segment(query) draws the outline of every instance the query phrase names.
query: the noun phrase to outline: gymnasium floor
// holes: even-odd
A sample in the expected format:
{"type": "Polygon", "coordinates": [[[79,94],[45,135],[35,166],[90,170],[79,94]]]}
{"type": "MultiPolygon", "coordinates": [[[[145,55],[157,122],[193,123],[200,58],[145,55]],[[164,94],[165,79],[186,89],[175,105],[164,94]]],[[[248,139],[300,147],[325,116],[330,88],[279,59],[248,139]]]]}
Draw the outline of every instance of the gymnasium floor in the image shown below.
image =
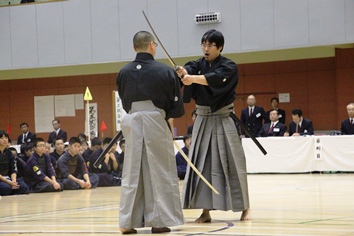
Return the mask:
{"type": "MultiPolygon", "coordinates": [[[[193,221],[200,214],[200,210],[184,210],[186,224],[176,227],[172,227],[172,232],[164,235],[273,235],[279,236],[298,235],[317,235],[340,236],[354,235],[354,174],[249,174],[249,189],[253,219],[249,222],[239,222],[240,213],[212,211],[213,223],[197,224],[193,221]]],[[[11,196],[3,196],[0,200],[0,235],[97,235],[104,236],[119,235],[118,226],[118,215],[120,196],[120,187],[103,187],[91,190],[66,191],[59,193],[46,193],[11,196]]],[[[150,235],[150,228],[138,229],[138,235],[150,235]]],[[[184,182],[180,182],[181,189],[184,182]]]]}

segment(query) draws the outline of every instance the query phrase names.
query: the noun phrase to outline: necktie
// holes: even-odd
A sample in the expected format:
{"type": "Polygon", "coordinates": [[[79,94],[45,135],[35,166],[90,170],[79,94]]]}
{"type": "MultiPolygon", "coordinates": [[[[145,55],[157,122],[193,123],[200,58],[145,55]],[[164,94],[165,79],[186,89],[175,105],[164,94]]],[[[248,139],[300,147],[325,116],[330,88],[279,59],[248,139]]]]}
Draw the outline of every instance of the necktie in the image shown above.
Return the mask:
{"type": "Polygon", "coordinates": [[[301,128],[299,123],[298,125],[297,123],[297,133],[300,133],[301,128]]]}
{"type": "Polygon", "coordinates": [[[274,123],[272,123],[270,128],[268,132],[269,133],[271,133],[274,127],[274,123]]]}
{"type": "Polygon", "coordinates": [[[353,125],[353,119],[351,117],[350,121],[350,125],[353,125]]]}
{"type": "Polygon", "coordinates": [[[253,108],[251,106],[249,115],[250,117],[253,113],[253,108]]]}
{"type": "Polygon", "coordinates": [[[27,142],[26,141],[26,136],[28,135],[24,134],[23,137],[23,143],[27,142]]]}

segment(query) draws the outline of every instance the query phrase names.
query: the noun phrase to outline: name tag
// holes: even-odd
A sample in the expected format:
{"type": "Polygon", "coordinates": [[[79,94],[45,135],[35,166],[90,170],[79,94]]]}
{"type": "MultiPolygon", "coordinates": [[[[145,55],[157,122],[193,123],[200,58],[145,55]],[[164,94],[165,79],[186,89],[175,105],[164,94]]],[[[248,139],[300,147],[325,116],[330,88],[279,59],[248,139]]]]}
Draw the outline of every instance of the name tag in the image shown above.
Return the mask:
{"type": "Polygon", "coordinates": [[[257,118],[261,116],[261,114],[259,113],[257,114],[256,115],[257,118]]]}
{"type": "Polygon", "coordinates": [[[307,133],[307,130],[304,130],[304,133],[307,133]]]}
{"type": "Polygon", "coordinates": [[[283,115],[279,114],[279,118],[282,118],[282,116],[283,115]]]}
{"type": "Polygon", "coordinates": [[[275,128],[274,127],[273,132],[279,132],[281,130],[279,128],[275,128]]]}

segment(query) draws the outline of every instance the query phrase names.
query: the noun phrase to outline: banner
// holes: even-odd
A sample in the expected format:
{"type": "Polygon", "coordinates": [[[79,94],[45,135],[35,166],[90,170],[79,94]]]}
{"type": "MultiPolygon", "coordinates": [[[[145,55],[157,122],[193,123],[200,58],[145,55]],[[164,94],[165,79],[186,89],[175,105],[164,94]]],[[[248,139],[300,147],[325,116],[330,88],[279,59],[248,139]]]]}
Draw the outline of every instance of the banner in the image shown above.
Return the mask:
{"type": "MultiPolygon", "coordinates": [[[[89,129],[90,139],[95,138],[93,137],[98,137],[98,118],[97,103],[89,103],[88,109],[89,109],[88,115],[89,117],[85,119],[85,134],[88,135],[87,127],[87,121],[89,121],[89,129]]],[[[86,110],[85,114],[87,114],[87,110],[86,110]]],[[[86,104],[86,109],[87,109],[87,105],[86,104]]]]}
{"type": "Polygon", "coordinates": [[[125,110],[123,109],[122,102],[119,96],[118,91],[115,91],[115,105],[116,123],[116,131],[120,131],[121,129],[121,124],[123,119],[126,114],[125,110]]]}

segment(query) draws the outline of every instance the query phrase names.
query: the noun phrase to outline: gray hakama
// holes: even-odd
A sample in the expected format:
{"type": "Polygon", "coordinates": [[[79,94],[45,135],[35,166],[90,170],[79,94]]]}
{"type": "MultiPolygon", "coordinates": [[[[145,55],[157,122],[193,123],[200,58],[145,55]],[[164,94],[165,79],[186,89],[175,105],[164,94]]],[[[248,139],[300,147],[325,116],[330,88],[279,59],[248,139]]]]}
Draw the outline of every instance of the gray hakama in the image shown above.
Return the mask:
{"type": "Polygon", "coordinates": [[[215,194],[188,166],[185,181],[183,195],[183,208],[190,208],[195,209],[200,208],[212,210],[221,210],[226,211],[231,210],[235,212],[245,210],[249,208],[249,202],[247,178],[246,162],[244,153],[239,136],[236,129],[235,123],[229,115],[233,110],[233,104],[230,104],[211,114],[210,107],[197,105],[197,117],[195,121],[192,136],[192,141],[189,156],[191,161],[203,175],[216,189],[221,195],[215,194]]]}
{"type": "Polygon", "coordinates": [[[164,110],[156,108],[151,101],[144,101],[140,102],[133,102],[131,112],[124,117],[122,124],[122,129],[126,144],[124,166],[122,179],[119,227],[123,228],[154,227],[160,228],[180,225],[184,223],[179,192],[176,164],[173,145],[172,135],[164,118],[165,114],[164,110]]]}

